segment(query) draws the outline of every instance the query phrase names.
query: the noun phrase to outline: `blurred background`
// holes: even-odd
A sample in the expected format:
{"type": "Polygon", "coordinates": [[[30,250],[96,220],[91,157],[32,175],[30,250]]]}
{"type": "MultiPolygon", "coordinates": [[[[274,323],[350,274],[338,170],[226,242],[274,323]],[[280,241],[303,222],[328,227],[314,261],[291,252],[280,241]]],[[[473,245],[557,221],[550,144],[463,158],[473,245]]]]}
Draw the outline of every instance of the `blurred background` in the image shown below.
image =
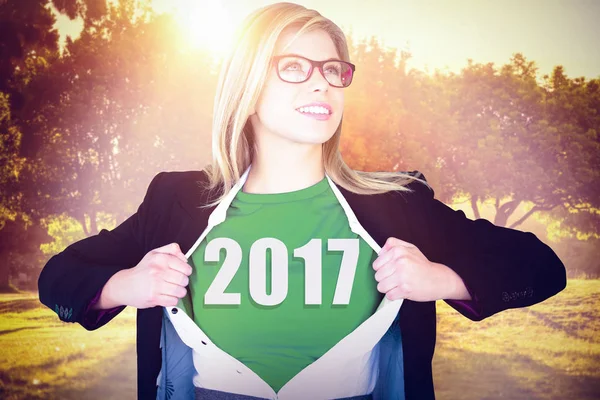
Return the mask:
{"type": "MultiPolygon", "coordinates": [[[[422,170],[441,201],[473,218],[485,218],[497,225],[532,232],[552,248],[566,265],[569,279],[567,289],[545,302],[525,309],[508,310],[476,324],[438,301],[438,339],[433,366],[437,399],[600,399],[600,93],[599,0],[449,1],[295,1],[335,21],[346,33],[357,75],[346,94],[341,151],[348,165],[357,170],[422,170]]],[[[73,242],[118,225],[136,210],[152,177],[161,171],[202,169],[211,159],[210,132],[217,73],[238,22],[252,10],[275,1],[133,0],[0,0],[0,257],[0,399],[73,399],[136,398],[135,308],[128,308],[104,328],[89,333],[78,324],[63,323],[53,311],[39,304],[36,279],[47,260],[73,242]]]]}

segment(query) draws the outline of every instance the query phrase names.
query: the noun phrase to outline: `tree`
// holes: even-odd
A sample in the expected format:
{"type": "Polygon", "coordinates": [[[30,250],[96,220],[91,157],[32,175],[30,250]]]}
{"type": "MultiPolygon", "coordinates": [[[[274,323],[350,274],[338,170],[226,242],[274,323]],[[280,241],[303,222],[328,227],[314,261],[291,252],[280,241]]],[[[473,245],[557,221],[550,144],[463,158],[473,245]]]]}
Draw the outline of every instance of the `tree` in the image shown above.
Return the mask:
{"type": "Polygon", "coordinates": [[[28,86],[37,74],[44,70],[58,55],[58,35],[53,26],[55,19],[51,13],[45,6],[45,2],[37,0],[0,2],[0,163],[0,183],[2,187],[0,197],[0,252],[8,262],[0,263],[0,291],[9,290],[9,273],[15,252],[31,254],[36,253],[36,240],[23,241],[24,237],[30,233],[31,220],[22,212],[28,208],[28,201],[19,190],[23,178],[22,174],[26,167],[25,159],[22,155],[22,149],[28,145],[30,136],[24,127],[25,123],[24,111],[27,107],[28,95],[28,86]]]}

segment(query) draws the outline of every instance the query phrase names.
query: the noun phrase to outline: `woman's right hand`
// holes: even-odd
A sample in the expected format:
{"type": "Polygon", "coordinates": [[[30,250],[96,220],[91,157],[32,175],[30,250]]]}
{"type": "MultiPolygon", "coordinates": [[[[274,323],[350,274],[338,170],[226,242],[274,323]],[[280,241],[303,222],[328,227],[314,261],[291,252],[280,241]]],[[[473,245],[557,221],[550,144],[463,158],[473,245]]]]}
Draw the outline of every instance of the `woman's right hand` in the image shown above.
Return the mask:
{"type": "Polygon", "coordinates": [[[102,297],[107,294],[105,305],[99,308],[110,308],[111,298],[116,304],[132,306],[141,309],[157,306],[176,306],[180,298],[184,298],[187,292],[186,287],[189,282],[189,276],[192,272],[192,268],[188,263],[178,244],[172,243],[149,251],[135,267],[128,269],[121,270],[108,281],[101,296],[100,303],[102,303],[102,297]]]}

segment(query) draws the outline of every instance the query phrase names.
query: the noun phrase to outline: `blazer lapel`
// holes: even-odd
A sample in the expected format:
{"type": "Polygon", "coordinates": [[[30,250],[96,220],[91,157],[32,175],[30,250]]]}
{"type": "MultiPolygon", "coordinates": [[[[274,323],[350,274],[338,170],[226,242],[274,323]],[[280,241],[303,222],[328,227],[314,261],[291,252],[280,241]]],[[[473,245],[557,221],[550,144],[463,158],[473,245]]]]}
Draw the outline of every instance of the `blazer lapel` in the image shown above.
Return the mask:
{"type": "Polygon", "coordinates": [[[382,247],[389,237],[396,237],[403,240],[410,241],[407,237],[408,233],[405,223],[402,223],[403,215],[397,213],[400,208],[397,203],[402,200],[389,193],[370,195],[363,195],[354,193],[347,190],[336,184],[360,223],[373,239],[382,247]]]}
{"type": "Polygon", "coordinates": [[[180,216],[171,216],[176,222],[183,221],[178,227],[174,227],[175,232],[169,232],[170,241],[176,241],[180,246],[183,253],[187,253],[208,225],[208,219],[211,213],[215,210],[216,206],[204,208],[200,206],[212,201],[215,197],[214,192],[209,199],[208,192],[201,187],[199,183],[204,184],[207,178],[203,171],[198,171],[194,174],[193,179],[186,179],[181,186],[177,188],[175,195],[177,210],[188,215],[180,216]]]}
{"type": "MultiPolygon", "coordinates": [[[[411,237],[406,237],[410,231],[407,227],[406,217],[397,211],[404,209],[398,205],[405,201],[401,194],[391,193],[372,195],[362,195],[350,192],[339,185],[335,184],[340,191],[361,224],[379,245],[383,246],[389,237],[394,236],[407,241],[412,241],[411,237]]],[[[178,242],[184,254],[191,248],[208,224],[208,218],[216,207],[200,208],[199,206],[215,199],[217,194],[211,193],[210,199],[207,191],[202,189],[198,182],[204,183],[207,178],[203,171],[196,171],[192,179],[187,179],[176,191],[177,208],[189,216],[176,232],[169,232],[169,238],[178,242]]]]}

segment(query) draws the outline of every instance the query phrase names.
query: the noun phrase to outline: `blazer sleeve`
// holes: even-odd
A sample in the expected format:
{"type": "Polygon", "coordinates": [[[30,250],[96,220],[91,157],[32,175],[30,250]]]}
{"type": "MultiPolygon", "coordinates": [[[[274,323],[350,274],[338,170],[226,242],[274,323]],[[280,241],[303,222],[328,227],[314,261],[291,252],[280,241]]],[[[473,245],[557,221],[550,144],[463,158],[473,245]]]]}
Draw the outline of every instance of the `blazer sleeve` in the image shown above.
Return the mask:
{"type": "MultiPolygon", "coordinates": [[[[413,189],[423,213],[420,217],[422,222],[422,228],[432,257],[428,260],[443,264],[455,271],[462,279],[473,300],[468,301],[454,300],[445,300],[445,302],[466,317],[474,321],[479,321],[506,309],[524,307],[538,303],[556,294],[565,288],[567,279],[565,266],[553,250],[539,239],[534,233],[498,226],[485,219],[470,220],[462,210],[455,210],[436,199],[434,190],[415,180],[409,186],[413,189]]],[[[413,171],[422,179],[427,180],[419,171],[413,171]]]]}
{"type": "Polygon", "coordinates": [[[123,310],[127,306],[123,305],[107,310],[92,310],[91,307],[98,301],[104,285],[113,275],[122,269],[134,267],[145,255],[149,236],[158,217],[156,212],[157,208],[151,206],[156,196],[157,189],[166,172],[161,172],[152,179],[144,198],[136,212],[118,226],[111,230],[103,229],[97,234],[73,243],[57,254],[51,257],[42,269],[38,279],[39,298],[42,303],[57,313],[62,321],[81,324],[86,330],[94,330],[106,324],[123,310]]]}

